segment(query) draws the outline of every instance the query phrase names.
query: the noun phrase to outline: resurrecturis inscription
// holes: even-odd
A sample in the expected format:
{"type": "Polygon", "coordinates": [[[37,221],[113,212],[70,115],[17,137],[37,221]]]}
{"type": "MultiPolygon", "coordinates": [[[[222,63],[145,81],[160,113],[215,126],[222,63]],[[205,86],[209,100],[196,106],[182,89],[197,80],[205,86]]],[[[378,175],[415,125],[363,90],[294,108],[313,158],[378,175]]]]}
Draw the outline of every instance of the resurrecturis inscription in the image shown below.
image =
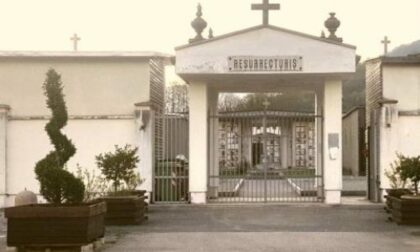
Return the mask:
{"type": "Polygon", "coordinates": [[[228,58],[228,66],[230,72],[298,72],[303,71],[303,57],[299,56],[268,56],[264,57],[252,56],[232,56],[228,58]]]}

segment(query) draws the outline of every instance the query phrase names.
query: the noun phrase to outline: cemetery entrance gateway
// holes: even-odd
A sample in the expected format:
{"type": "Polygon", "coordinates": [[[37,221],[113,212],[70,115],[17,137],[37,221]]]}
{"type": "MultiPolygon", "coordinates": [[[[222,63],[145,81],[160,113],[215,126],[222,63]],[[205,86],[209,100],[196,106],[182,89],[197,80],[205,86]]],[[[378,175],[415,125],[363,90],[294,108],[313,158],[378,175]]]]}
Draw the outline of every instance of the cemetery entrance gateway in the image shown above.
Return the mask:
{"type": "MultiPolygon", "coordinates": [[[[342,81],[352,76],[355,71],[356,55],[354,46],[346,44],[336,33],[341,22],[331,13],[325,24],[329,34],[321,37],[302,33],[271,25],[268,21],[268,10],[276,7],[265,0],[262,6],[254,6],[254,9],[264,9],[263,24],[207,39],[202,36],[206,24],[205,15],[200,4],[197,9],[196,17],[191,23],[196,33],[195,37],[190,39],[188,44],[176,47],[176,72],[189,86],[189,113],[190,117],[189,160],[189,192],[191,204],[202,204],[234,197],[221,197],[237,194],[239,189],[246,186],[247,178],[257,178],[252,183],[262,182],[263,197],[242,197],[242,201],[268,201],[287,198],[282,195],[269,195],[270,188],[278,188],[281,184],[276,182],[288,180],[294,181],[303,179],[292,176],[285,171],[277,172],[276,165],[270,170],[269,158],[273,156],[273,163],[283,162],[282,154],[277,158],[269,153],[283,152],[282,144],[274,142],[272,147],[265,143],[269,135],[272,139],[281,138],[282,128],[275,125],[270,129],[270,116],[281,121],[281,116],[257,115],[247,116],[248,125],[256,117],[265,122],[265,126],[257,125],[251,127],[261,129],[257,132],[248,131],[248,136],[243,134],[238,139],[251,139],[248,143],[248,155],[260,156],[260,159],[248,160],[249,167],[253,162],[257,167],[243,171],[247,164],[241,166],[243,149],[235,157],[231,152],[246,145],[231,146],[225,153],[227,168],[218,158],[219,144],[214,143],[220,139],[214,137],[219,129],[223,115],[217,113],[217,97],[214,93],[227,92],[235,93],[240,92],[279,92],[285,88],[310,91],[316,94],[316,115],[322,115],[322,124],[315,115],[316,135],[318,139],[316,146],[316,176],[323,176],[319,184],[323,185],[321,196],[327,204],[340,204],[342,187],[342,81]],[[222,186],[239,179],[239,183],[226,189],[222,186]],[[277,187],[268,185],[274,181],[277,187]],[[240,164],[237,168],[229,163],[240,164]],[[254,142],[254,152],[251,148],[254,142]]],[[[233,124],[224,136],[227,146],[232,142],[238,141],[235,136],[238,127],[233,124]]],[[[256,195],[256,190],[250,190],[247,195],[256,195]]],[[[299,168],[296,164],[291,163],[291,170],[299,168]]],[[[304,127],[298,127],[297,131],[305,132],[304,127]]],[[[237,115],[232,121],[239,121],[237,115]]]]}
{"type": "Polygon", "coordinates": [[[210,116],[209,120],[210,126],[210,135],[213,139],[213,144],[210,156],[209,185],[208,194],[209,202],[223,202],[228,203],[243,202],[318,202],[323,201],[323,189],[322,170],[316,169],[317,153],[316,145],[320,138],[316,136],[316,123],[321,121],[321,116],[313,113],[272,111],[265,110],[252,112],[228,112],[210,116]]]}

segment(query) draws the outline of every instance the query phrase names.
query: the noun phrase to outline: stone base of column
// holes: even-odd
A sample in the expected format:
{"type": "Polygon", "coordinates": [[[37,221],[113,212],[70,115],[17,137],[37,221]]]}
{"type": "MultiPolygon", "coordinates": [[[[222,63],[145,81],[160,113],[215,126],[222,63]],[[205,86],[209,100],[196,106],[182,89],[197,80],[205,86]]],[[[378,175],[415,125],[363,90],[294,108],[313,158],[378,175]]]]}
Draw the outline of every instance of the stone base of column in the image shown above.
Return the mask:
{"type": "Polygon", "coordinates": [[[325,190],[325,203],[330,205],[334,205],[341,204],[341,190],[325,190]]]}
{"type": "Polygon", "coordinates": [[[191,192],[190,194],[191,200],[191,204],[206,204],[207,202],[207,193],[205,192],[191,192]]]}

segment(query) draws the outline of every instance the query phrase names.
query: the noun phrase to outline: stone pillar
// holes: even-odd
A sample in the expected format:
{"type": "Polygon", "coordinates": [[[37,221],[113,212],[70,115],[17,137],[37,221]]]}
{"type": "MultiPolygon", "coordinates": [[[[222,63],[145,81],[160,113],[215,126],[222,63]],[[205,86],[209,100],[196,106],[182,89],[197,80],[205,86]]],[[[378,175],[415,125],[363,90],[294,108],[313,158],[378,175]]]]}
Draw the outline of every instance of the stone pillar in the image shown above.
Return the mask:
{"type": "Polygon", "coordinates": [[[208,122],[208,89],[206,83],[202,82],[190,83],[189,90],[189,106],[190,110],[189,129],[189,187],[191,199],[191,203],[196,204],[205,204],[207,200],[208,170],[208,122]]]}
{"type": "Polygon", "coordinates": [[[219,180],[218,175],[219,177],[219,161],[218,154],[219,156],[218,149],[219,145],[218,138],[219,120],[217,116],[218,114],[218,91],[210,89],[208,93],[209,115],[210,115],[209,120],[209,152],[210,150],[209,157],[209,175],[214,177],[209,178],[208,198],[217,198],[218,196],[219,180]]]}
{"type": "Polygon", "coordinates": [[[155,122],[155,113],[151,107],[149,103],[139,103],[135,105],[135,112],[136,134],[136,141],[138,148],[138,155],[140,159],[139,166],[139,170],[141,178],[145,180],[138,189],[147,191],[148,199],[149,203],[152,199],[154,172],[154,155],[155,147],[154,149],[155,135],[154,128],[155,122]]]}
{"type": "Polygon", "coordinates": [[[4,207],[6,206],[7,192],[8,194],[7,187],[8,182],[7,179],[7,161],[6,163],[7,157],[7,132],[8,116],[10,109],[11,108],[7,105],[0,105],[0,208],[4,207]]]}
{"type": "Polygon", "coordinates": [[[323,164],[324,169],[323,176],[324,180],[325,202],[328,204],[341,204],[342,176],[342,150],[341,152],[342,144],[342,84],[341,80],[327,80],[324,85],[324,103],[323,110],[324,114],[323,133],[323,164]]]}

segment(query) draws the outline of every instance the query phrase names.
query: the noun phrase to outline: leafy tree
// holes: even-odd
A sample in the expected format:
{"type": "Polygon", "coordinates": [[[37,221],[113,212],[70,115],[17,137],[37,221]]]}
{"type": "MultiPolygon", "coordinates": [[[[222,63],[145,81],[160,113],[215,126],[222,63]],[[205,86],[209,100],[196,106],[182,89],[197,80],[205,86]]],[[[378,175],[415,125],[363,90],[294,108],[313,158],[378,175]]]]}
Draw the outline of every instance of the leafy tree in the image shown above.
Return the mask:
{"type": "Polygon", "coordinates": [[[358,64],[356,68],[356,72],[351,79],[348,80],[343,83],[343,112],[345,113],[356,107],[365,106],[365,94],[366,86],[365,88],[366,71],[366,67],[365,63],[361,63],[363,64],[358,64]]]}
{"type": "Polygon", "coordinates": [[[241,98],[235,94],[222,94],[221,98],[219,102],[219,109],[221,112],[242,111],[259,111],[264,110],[264,101],[268,100],[269,103],[268,110],[275,110],[297,112],[314,112],[314,103],[315,101],[314,94],[301,92],[297,91],[298,92],[284,94],[278,93],[256,93],[248,94],[241,98]]]}
{"type": "Polygon", "coordinates": [[[47,106],[52,112],[52,117],[45,127],[45,129],[55,150],[50,152],[47,156],[36,164],[35,171],[37,178],[40,183],[40,192],[47,201],[55,204],[68,203],[79,203],[83,201],[84,193],[85,188],[83,182],[65,169],[65,165],[70,158],[75,154],[76,148],[68,138],[60,130],[66,126],[68,118],[67,110],[63,93],[63,86],[61,80],[61,76],[55,70],[51,69],[47,73],[47,78],[43,85],[44,93],[47,98],[47,106]]]}
{"type": "Polygon", "coordinates": [[[124,184],[128,189],[133,189],[129,187],[136,181],[137,175],[134,170],[136,166],[139,161],[137,154],[138,148],[132,148],[129,144],[122,148],[116,145],[115,148],[115,152],[110,152],[99,154],[96,158],[96,162],[102,173],[108,181],[112,181],[113,187],[115,193],[124,188],[124,184]]]}
{"type": "Polygon", "coordinates": [[[226,112],[230,112],[238,110],[241,106],[242,100],[238,95],[231,93],[223,93],[219,96],[218,107],[219,111],[226,112]]]}
{"type": "Polygon", "coordinates": [[[398,168],[400,175],[403,180],[410,180],[413,185],[415,192],[416,195],[418,195],[418,187],[420,180],[420,156],[414,157],[408,157],[401,155],[400,158],[400,165],[398,168]]]}
{"type": "Polygon", "coordinates": [[[389,179],[392,189],[404,189],[406,185],[407,181],[407,179],[403,179],[401,176],[401,161],[403,158],[402,154],[397,153],[397,158],[399,158],[392,163],[391,162],[390,169],[386,170],[385,172],[385,176],[389,179]]]}
{"type": "Polygon", "coordinates": [[[170,86],[166,87],[165,94],[165,109],[166,113],[188,113],[189,111],[188,100],[188,90],[187,85],[183,85],[175,82],[170,86]]]}

